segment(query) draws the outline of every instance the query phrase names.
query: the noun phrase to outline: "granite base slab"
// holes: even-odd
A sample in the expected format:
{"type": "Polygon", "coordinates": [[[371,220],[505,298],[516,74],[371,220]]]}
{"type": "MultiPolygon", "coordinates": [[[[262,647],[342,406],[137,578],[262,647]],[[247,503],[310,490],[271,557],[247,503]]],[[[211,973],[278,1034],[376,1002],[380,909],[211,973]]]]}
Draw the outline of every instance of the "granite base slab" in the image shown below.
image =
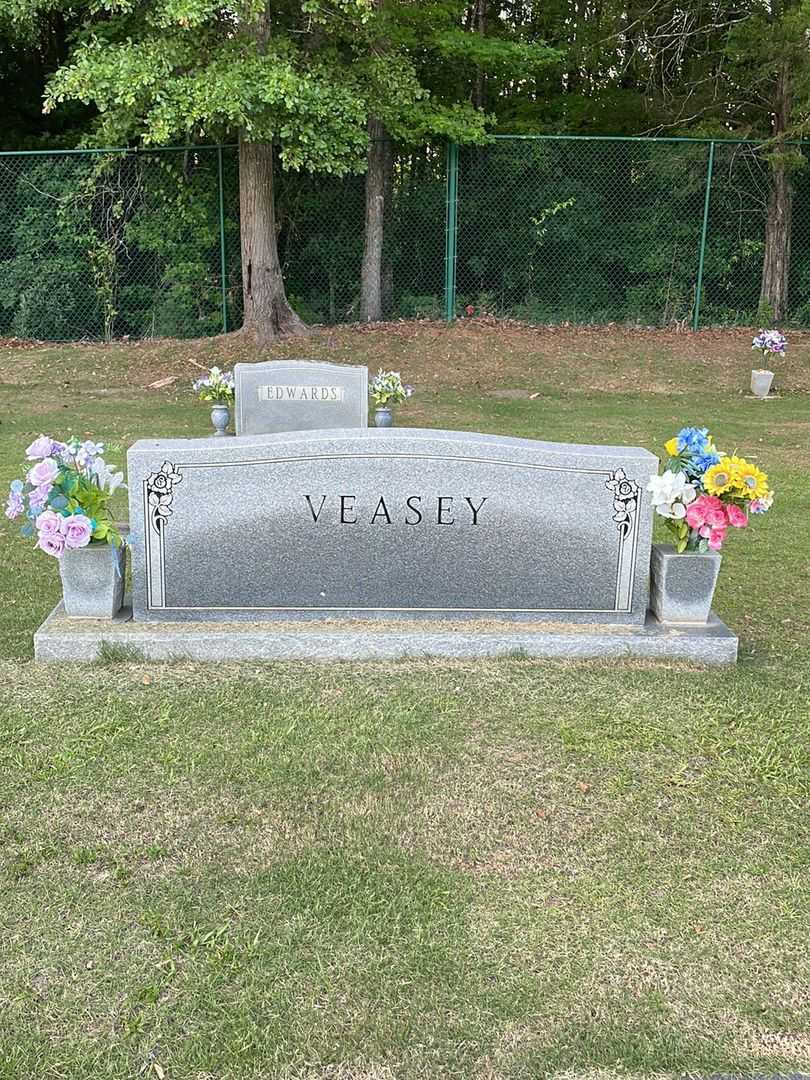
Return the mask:
{"type": "Polygon", "coordinates": [[[239,660],[297,660],[320,661],[349,660],[384,660],[408,657],[474,658],[478,657],[521,656],[562,659],[629,658],[678,659],[707,664],[734,663],[737,657],[738,638],[714,613],[706,626],[667,626],[649,614],[643,626],[539,623],[530,625],[484,620],[459,624],[446,621],[412,624],[334,620],[276,623],[146,623],[131,620],[131,609],[125,607],[113,621],[67,619],[61,601],[34,635],[34,658],[40,662],[93,661],[105,645],[135,659],[208,661],[239,660]]]}

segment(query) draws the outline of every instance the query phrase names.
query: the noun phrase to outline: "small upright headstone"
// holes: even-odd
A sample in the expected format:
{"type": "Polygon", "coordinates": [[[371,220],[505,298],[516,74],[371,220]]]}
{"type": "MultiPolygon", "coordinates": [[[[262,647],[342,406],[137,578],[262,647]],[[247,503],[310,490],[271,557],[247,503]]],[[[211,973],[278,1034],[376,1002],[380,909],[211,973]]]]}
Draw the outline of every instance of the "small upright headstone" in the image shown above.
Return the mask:
{"type": "Polygon", "coordinates": [[[364,366],[351,366],[304,360],[285,360],[250,364],[236,364],[234,368],[235,386],[236,435],[268,434],[286,431],[346,428],[366,428],[368,423],[368,369],[364,366]]]}

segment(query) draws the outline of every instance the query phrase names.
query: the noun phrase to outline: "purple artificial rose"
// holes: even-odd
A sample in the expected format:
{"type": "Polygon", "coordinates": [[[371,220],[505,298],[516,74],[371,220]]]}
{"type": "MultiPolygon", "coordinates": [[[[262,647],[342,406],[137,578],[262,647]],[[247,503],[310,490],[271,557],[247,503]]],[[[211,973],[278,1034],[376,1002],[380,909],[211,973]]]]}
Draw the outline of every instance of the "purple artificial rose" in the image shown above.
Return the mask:
{"type": "Polygon", "coordinates": [[[24,504],[22,496],[19,492],[13,491],[9,494],[5,510],[6,517],[12,520],[24,512],[24,504]]]}
{"type": "Polygon", "coordinates": [[[60,532],[47,532],[41,531],[38,536],[36,547],[45,553],[56,558],[61,558],[64,552],[65,544],[65,538],[60,532]]]}
{"type": "Polygon", "coordinates": [[[45,534],[60,535],[62,532],[62,523],[65,519],[60,515],[51,510],[45,510],[36,518],[35,523],[37,529],[40,534],[45,534]]]}
{"type": "Polygon", "coordinates": [[[73,514],[62,518],[61,530],[64,535],[66,547],[74,549],[85,547],[90,543],[93,531],[92,524],[89,518],[82,514],[73,514]]]}
{"type": "Polygon", "coordinates": [[[41,435],[26,449],[26,456],[28,460],[34,461],[49,457],[54,453],[56,444],[49,436],[41,435]]]}
{"type": "Polygon", "coordinates": [[[59,471],[59,465],[53,458],[47,457],[33,466],[27,475],[27,479],[30,484],[35,487],[39,487],[44,484],[51,483],[56,479],[59,471]]]}

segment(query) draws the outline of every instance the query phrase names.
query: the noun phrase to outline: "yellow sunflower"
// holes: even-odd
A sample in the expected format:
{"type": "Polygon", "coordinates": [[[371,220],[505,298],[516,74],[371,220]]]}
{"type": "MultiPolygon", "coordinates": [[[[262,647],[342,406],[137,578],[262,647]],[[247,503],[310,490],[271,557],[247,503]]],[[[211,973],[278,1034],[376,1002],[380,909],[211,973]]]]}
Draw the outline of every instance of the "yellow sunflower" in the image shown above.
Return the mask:
{"type": "Polygon", "coordinates": [[[732,478],[731,490],[737,491],[742,495],[744,492],[740,477],[742,468],[747,467],[748,463],[742,458],[735,455],[723,455],[723,461],[727,466],[732,478]]]}
{"type": "Polygon", "coordinates": [[[756,466],[741,459],[736,469],[737,486],[745,498],[750,499],[765,498],[769,492],[767,475],[756,466]]]}
{"type": "Polygon", "coordinates": [[[737,473],[735,465],[732,459],[728,457],[722,457],[719,463],[711,466],[703,476],[702,481],[705,490],[712,495],[719,495],[737,486],[737,473]]]}

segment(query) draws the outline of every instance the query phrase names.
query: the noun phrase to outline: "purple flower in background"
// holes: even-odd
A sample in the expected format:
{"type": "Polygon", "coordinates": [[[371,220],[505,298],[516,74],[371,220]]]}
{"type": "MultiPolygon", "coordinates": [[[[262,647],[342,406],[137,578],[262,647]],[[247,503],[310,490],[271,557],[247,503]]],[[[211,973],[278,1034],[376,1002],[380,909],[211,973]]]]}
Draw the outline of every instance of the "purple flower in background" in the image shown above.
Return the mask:
{"type": "Polygon", "coordinates": [[[787,340],[778,330],[760,330],[759,334],[753,339],[752,348],[762,352],[763,356],[767,353],[784,355],[787,345],[787,340]]]}
{"type": "Polygon", "coordinates": [[[90,543],[93,529],[91,520],[83,514],[73,514],[62,519],[61,530],[64,535],[66,547],[74,549],[85,547],[90,543]]]}
{"type": "Polygon", "coordinates": [[[55,442],[52,438],[41,434],[26,450],[26,456],[28,460],[35,461],[50,457],[59,452],[63,449],[63,444],[55,442]]]}
{"type": "Polygon", "coordinates": [[[47,532],[40,532],[35,546],[47,554],[60,559],[65,549],[65,538],[61,533],[47,532]]]}
{"type": "Polygon", "coordinates": [[[6,505],[5,512],[6,517],[12,520],[24,512],[24,502],[21,493],[12,489],[9,494],[6,505]]]}
{"type": "Polygon", "coordinates": [[[47,483],[52,483],[57,477],[59,470],[59,465],[52,457],[47,457],[33,466],[27,475],[27,481],[35,487],[38,487],[47,483]]]}
{"type": "Polygon", "coordinates": [[[31,509],[37,512],[41,511],[47,505],[48,496],[53,487],[52,483],[44,483],[36,488],[29,494],[29,505],[31,509]]]}
{"type": "Polygon", "coordinates": [[[77,464],[81,468],[91,468],[97,456],[103,453],[104,447],[102,443],[95,443],[88,439],[78,447],[75,455],[77,464]]]}

